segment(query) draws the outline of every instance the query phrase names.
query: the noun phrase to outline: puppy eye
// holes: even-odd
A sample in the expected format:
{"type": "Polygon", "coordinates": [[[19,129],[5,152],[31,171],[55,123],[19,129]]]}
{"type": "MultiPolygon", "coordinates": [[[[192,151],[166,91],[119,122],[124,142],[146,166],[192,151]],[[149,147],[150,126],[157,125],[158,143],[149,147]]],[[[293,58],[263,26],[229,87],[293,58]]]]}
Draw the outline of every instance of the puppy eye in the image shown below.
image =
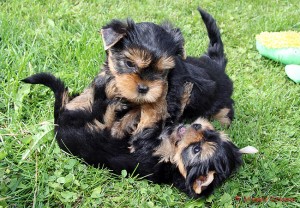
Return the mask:
{"type": "Polygon", "coordinates": [[[192,124],[192,127],[196,130],[197,130],[201,129],[202,125],[200,124],[192,124]]]}
{"type": "Polygon", "coordinates": [[[130,61],[126,61],[126,66],[130,68],[134,68],[135,67],[134,63],[130,61]]]}
{"type": "Polygon", "coordinates": [[[196,154],[201,151],[199,150],[201,149],[199,144],[198,144],[194,146],[193,149],[193,153],[196,154]]]}

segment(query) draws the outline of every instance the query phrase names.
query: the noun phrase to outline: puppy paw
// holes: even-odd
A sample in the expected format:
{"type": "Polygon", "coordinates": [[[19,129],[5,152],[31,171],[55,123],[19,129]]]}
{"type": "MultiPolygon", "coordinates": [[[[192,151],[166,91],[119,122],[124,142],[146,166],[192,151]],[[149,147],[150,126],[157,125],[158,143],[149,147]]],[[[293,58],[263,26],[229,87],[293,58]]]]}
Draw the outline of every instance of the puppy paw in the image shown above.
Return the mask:
{"type": "Polygon", "coordinates": [[[130,153],[134,153],[135,151],[135,147],[134,149],[133,145],[132,145],[128,147],[130,153]]]}
{"type": "Polygon", "coordinates": [[[116,122],[111,129],[111,135],[112,137],[117,139],[121,139],[125,137],[125,133],[120,122],[116,122]]]}
{"type": "Polygon", "coordinates": [[[117,120],[118,119],[120,119],[127,113],[132,109],[132,104],[129,102],[125,100],[121,100],[117,101],[114,105],[115,105],[115,111],[117,120]]]}
{"type": "Polygon", "coordinates": [[[220,122],[220,124],[224,127],[228,128],[230,125],[232,121],[229,116],[228,116],[231,110],[228,108],[224,108],[222,109],[221,109],[218,113],[213,116],[214,119],[220,122]]]}

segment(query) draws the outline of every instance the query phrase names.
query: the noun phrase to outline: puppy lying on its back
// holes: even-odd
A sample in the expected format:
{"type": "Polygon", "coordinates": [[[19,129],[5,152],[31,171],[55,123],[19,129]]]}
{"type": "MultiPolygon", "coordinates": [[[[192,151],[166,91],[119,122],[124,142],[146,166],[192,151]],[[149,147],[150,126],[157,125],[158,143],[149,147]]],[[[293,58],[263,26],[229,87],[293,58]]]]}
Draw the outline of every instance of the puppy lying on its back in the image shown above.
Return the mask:
{"type": "MultiPolygon", "coordinates": [[[[198,119],[190,125],[178,125],[161,129],[161,125],[158,125],[153,128],[148,128],[139,134],[139,138],[131,144],[136,151],[132,154],[128,148],[130,137],[121,140],[113,138],[110,131],[105,125],[94,118],[93,112],[82,109],[71,110],[65,107],[73,103],[68,101],[68,94],[65,86],[60,80],[49,74],[42,73],[34,75],[23,80],[25,82],[35,84],[42,84],[51,88],[55,95],[54,119],[55,127],[56,139],[61,149],[83,159],[87,163],[96,167],[100,167],[105,166],[119,174],[125,169],[130,173],[134,173],[146,178],[156,183],[161,183],[172,184],[192,197],[207,196],[218,186],[224,182],[234,171],[238,169],[242,162],[241,153],[254,153],[254,148],[239,149],[230,141],[224,133],[215,131],[211,124],[206,119],[198,119]]],[[[104,106],[102,118],[104,118],[108,112],[122,113],[123,107],[123,103],[118,101],[107,103],[103,100],[97,104],[104,106]]]]}

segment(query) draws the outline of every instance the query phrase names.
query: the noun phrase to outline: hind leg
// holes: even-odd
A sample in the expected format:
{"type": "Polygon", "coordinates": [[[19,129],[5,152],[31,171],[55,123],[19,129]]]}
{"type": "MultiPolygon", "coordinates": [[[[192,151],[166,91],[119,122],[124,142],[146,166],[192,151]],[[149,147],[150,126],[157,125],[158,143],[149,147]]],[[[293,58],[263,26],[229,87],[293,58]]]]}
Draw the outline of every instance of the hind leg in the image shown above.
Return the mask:
{"type": "Polygon", "coordinates": [[[214,119],[220,122],[222,126],[227,127],[229,127],[231,125],[234,115],[234,110],[232,106],[228,107],[225,107],[220,109],[217,113],[213,115],[213,119],[214,119]]]}

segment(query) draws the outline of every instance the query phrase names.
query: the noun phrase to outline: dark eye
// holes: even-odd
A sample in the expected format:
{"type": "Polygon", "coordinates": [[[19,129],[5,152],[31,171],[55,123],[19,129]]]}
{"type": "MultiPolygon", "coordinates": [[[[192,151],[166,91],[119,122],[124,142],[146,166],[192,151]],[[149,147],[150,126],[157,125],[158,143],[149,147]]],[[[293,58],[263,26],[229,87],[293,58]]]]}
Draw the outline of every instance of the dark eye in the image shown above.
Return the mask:
{"type": "Polygon", "coordinates": [[[130,61],[126,61],[126,66],[130,68],[134,68],[135,67],[134,63],[130,61]]]}
{"type": "Polygon", "coordinates": [[[200,124],[192,124],[192,127],[196,130],[197,130],[201,129],[202,125],[200,124]]]}
{"type": "Polygon", "coordinates": [[[193,149],[193,153],[196,154],[201,150],[199,149],[201,149],[199,144],[198,144],[194,146],[193,149]]]}

